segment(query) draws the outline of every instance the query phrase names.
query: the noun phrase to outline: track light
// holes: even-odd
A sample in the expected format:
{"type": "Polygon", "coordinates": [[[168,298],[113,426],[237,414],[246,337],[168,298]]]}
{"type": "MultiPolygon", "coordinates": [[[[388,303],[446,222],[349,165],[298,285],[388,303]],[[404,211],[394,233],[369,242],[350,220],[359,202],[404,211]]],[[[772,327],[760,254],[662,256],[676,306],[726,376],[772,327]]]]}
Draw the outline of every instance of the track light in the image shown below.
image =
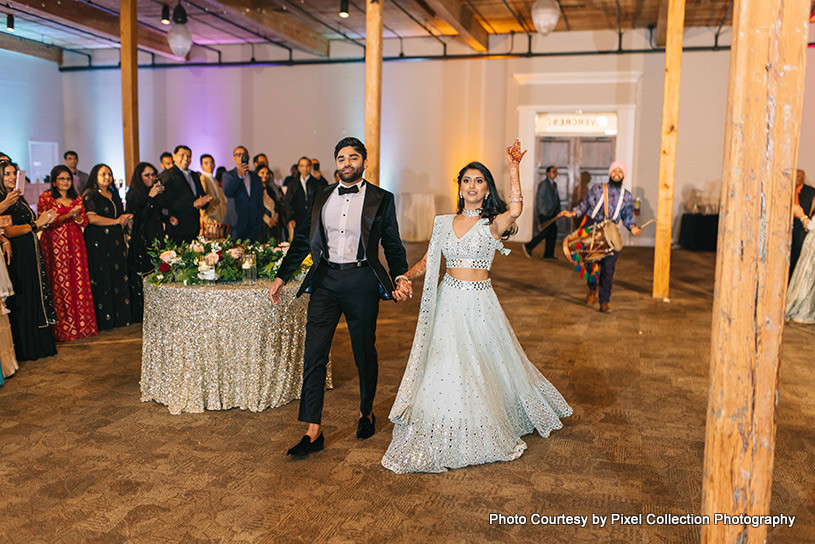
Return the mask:
{"type": "Polygon", "coordinates": [[[170,13],[170,9],[169,5],[165,4],[162,7],[161,18],[161,22],[162,24],[167,25],[171,24],[170,13]]]}
{"type": "Polygon", "coordinates": [[[348,0],[341,0],[340,3],[340,7],[339,16],[342,18],[347,18],[349,17],[348,8],[348,0]]]}
{"type": "Polygon", "coordinates": [[[14,15],[12,14],[7,14],[7,19],[6,30],[12,32],[15,30],[14,23],[14,15]]]}
{"type": "Polygon", "coordinates": [[[187,24],[188,20],[186,11],[179,0],[178,5],[174,8],[172,18],[172,22],[176,24],[187,24]]]}

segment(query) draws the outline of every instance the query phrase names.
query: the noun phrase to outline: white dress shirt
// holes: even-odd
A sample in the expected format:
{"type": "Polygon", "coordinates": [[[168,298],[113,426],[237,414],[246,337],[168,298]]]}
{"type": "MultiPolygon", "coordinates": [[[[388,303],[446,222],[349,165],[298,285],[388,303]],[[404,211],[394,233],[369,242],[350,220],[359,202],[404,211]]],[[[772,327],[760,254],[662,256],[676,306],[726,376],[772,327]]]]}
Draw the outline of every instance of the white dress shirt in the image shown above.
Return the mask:
{"type": "MultiPolygon", "coordinates": [[[[367,186],[363,180],[357,185],[360,192],[339,195],[338,189],[333,190],[322,210],[322,219],[326,234],[328,247],[328,260],[334,263],[347,263],[356,262],[361,233],[362,210],[367,186]]],[[[337,187],[344,187],[341,183],[337,187]]]]}
{"type": "Polygon", "coordinates": [[[249,171],[247,171],[247,172],[243,177],[243,181],[247,194],[247,195],[251,196],[251,180],[249,171]]]}
{"type": "Polygon", "coordinates": [[[307,183],[307,179],[309,178],[304,178],[300,177],[300,182],[305,194],[307,199],[308,199],[307,183]]]}

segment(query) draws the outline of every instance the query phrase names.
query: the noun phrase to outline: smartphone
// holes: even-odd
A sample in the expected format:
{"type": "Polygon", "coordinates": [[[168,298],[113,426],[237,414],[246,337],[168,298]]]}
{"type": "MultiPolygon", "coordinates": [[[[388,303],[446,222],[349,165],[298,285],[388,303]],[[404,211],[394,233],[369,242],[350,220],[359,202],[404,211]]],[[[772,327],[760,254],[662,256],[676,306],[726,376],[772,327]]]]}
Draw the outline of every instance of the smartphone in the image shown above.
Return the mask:
{"type": "Polygon", "coordinates": [[[241,163],[245,165],[248,164],[249,160],[249,156],[247,153],[243,153],[241,156],[241,163]]]}
{"type": "Polygon", "coordinates": [[[17,175],[16,181],[16,185],[15,189],[19,190],[19,191],[23,192],[25,188],[25,171],[23,170],[18,170],[17,175]]]}

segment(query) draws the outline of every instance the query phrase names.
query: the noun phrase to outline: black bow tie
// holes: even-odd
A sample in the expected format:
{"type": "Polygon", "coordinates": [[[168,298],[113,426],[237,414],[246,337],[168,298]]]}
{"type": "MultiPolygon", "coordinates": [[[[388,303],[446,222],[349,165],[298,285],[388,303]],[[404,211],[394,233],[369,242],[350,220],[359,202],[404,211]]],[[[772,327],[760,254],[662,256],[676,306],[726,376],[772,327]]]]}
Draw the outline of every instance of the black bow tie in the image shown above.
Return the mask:
{"type": "Polygon", "coordinates": [[[354,185],[350,187],[345,187],[341,185],[340,185],[338,189],[338,193],[340,196],[351,193],[359,193],[359,187],[358,185],[354,185]]]}

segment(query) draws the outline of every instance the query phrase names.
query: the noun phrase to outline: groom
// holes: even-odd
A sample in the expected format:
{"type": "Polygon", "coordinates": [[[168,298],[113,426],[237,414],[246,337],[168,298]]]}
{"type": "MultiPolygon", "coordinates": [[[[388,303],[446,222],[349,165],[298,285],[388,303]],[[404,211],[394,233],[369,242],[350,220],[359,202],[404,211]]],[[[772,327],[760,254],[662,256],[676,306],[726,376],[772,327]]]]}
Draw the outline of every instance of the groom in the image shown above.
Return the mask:
{"type": "Polygon", "coordinates": [[[304,222],[297,225],[292,243],[279,268],[269,294],[271,300],[278,304],[284,283],[290,279],[310,252],[314,262],[297,294],[311,292],[307,316],[303,379],[298,420],[308,423],[307,435],[286,453],[298,458],[323,449],[324,439],[320,427],[328,359],[332,339],[341,315],[345,315],[360,382],[360,416],[356,436],[361,440],[373,436],[375,419],[372,411],[378,372],[375,333],[380,299],[405,300],[411,292],[407,279],[398,277],[407,271],[406,254],[399,235],[393,194],[368,183],[362,177],[367,165],[367,149],[357,138],[345,138],[336,145],[334,155],[341,181],[318,190],[314,195],[304,222]],[[383,247],[390,275],[379,261],[379,244],[383,247]]]}

